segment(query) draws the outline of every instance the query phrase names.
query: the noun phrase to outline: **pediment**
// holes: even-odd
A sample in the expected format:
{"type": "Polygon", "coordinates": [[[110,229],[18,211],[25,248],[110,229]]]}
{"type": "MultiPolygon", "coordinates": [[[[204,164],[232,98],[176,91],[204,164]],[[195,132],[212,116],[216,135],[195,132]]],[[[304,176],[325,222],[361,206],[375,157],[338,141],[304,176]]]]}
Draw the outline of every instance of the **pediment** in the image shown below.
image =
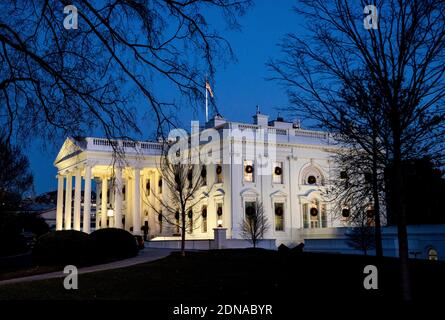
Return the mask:
{"type": "Polygon", "coordinates": [[[240,195],[243,197],[258,197],[259,195],[258,191],[252,188],[247,188],[240,192],[240,195]]]}
{"type": "Polygon", "coordinates": [[[221,188],[217,188],[214,192],[214,197],[223,197],[225,195],[225,191],[221,188]]]}
{"type": "Polygon", "coordinates": [[[54,165],[79,154],[80,153],[85,150],[80,146],[80,144],[78,141],[71,137],[68,137],[65,141],[60,150],[54,162],[54,165]]]}
{"type": "Polygon", "coordinates": [[[320,195],[320,191],[317,189],[311,189],[309,190],[305,193],[301,195],[298,196],[301,198],[309,198],[315,196],[319,197],[320,195]]]}
{"type": "Polygon", "coordinates": [[[279,197],[283,198],[287,197],[287,194],[280,190],[278,190],[270,194],[270,197],[273,198],[279,197]]]}

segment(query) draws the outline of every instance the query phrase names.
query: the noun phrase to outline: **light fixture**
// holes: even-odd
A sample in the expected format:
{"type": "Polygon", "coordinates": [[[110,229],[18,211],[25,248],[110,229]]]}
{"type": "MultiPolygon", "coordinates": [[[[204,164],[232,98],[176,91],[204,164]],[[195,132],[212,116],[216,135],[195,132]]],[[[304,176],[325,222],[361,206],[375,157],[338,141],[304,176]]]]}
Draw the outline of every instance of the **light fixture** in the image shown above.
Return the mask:
{"type": "Polygon", "coordinates": [[[108,209],[107,211],[107,215],[108,217],[112,217],[114,214],[114,213],[113,209],[108,209]]]}
{"type": "Polygon", "coordinates": [[[223,220],[222,219],[218,219],[217,221],[218,227],[222,227],[223,225],[223,220]]]}

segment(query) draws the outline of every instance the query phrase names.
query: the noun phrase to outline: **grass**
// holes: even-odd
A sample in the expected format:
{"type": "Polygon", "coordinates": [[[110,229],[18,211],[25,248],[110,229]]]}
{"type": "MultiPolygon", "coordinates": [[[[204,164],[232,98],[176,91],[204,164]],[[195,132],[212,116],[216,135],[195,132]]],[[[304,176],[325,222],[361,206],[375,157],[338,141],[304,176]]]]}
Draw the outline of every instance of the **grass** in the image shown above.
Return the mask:
{"type": "MultiPolygon", "coordinates": [[[[0,286],[0,300],[26,299],[113,300],[138,300],[196,302],[220,301],[230,299],[234,301],[242,301],[255,299],[263,301],[291,298],[295,301],[307,301],[321,299],[347,301],[351,299],[395,299],[399,296],[398,275],[398,260],[390,258],[379,260],[373,257],[268,251],[264,250],[242,249],[187,253],[185,259],[176,254],[160,260],[125,268],[79,275],[79,290],[64,290],[62,278],[28,283],[22,283],[0,286]],[[379,290],[364,290],[363,285],[363,268],[369,264],[377,265],[379,272],[379,290]]],[[[415,260],[411,265],[413,287],[415,298],[427,299],[442,291],[445,284],[445,264],[441,262],[415,260]]]]}

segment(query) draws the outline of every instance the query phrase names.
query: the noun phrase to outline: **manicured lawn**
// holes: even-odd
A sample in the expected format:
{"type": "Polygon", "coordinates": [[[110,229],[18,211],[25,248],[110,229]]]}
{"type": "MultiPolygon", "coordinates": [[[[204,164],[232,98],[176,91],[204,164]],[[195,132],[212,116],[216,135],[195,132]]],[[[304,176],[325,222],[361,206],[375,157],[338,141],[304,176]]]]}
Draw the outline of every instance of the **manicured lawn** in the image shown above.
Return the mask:
{"type": "MultiPolygon", "coordinates": [[[[35,282],[0,286],[0,299],[139,299],[137,300],[196,302],[231,300],[238,301],[257,299],[263,301],[276,301],[280,299],[299,301],[323,299],[346,301],[352,299],[367,299],[371,298],[396,299],[399,293],[397,260],[388,258],[378,261],[372,257],[284,252],[244,249],[246,250],[225,250],[188,253],[187,257],[183,258],[175,254],[161,260],[126,268],[79,275],[79,290],[64,290],[62,278],[35,282]],[[368,291],[363,288],[363,268],[368,264],[377,265],[379,272],[379,289],[368,291]]],[[[445,263],[422,261],[412,261],[412,278],[415,297],[425,299],[437,296],[437,292],[442,292],[445,285],[445,263]]]]}

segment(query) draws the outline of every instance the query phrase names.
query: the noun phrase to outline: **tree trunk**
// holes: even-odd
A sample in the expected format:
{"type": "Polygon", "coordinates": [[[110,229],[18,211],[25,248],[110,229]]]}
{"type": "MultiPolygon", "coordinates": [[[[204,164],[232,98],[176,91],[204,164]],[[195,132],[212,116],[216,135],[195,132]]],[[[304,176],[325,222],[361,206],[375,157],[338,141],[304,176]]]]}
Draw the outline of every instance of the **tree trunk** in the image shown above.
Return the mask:
{"type": "Polygon", "coordinates": [[[186,224],[186,220],[185,222],[186,216],[184,210],[181,215],[182,220],[181,223],[181,256],[184,257],[185,257],[185,242],[186,224]]]}
{"type": "Polygon", "coordinates": [[[392,176],[393,180],[391,184],[392,193],[391,197],[392,207],[392,213],[396,215],[397,219],[399,254],[402,297],[404,301],[409,301],[412,299],[411,292],[411,285],[409,267],[408,244],[408,239],[406,221],[406,213],[404,209],[403,194],[403,182],[402,167],[400,134],[398,134],[399,130],[394,130],[393,136],[394,142],[394,158],[392,172],[393,172],[392,176]]]}

